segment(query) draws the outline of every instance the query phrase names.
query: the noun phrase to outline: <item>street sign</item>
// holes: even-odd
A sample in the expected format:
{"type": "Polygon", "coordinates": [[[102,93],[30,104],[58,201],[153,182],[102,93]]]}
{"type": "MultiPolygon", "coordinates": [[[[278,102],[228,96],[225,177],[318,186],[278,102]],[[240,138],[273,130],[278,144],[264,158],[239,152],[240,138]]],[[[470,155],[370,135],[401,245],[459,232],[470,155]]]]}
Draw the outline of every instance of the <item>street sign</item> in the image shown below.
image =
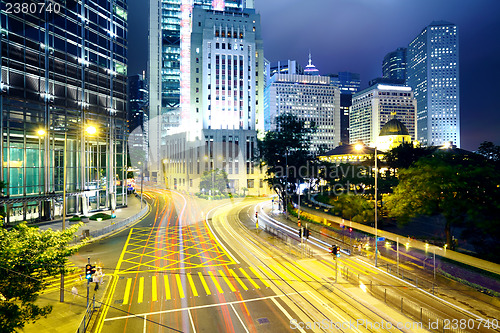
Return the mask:
{"type": "Polygon", "coordinates": [[[378,237],[377,240],[378,242],[383,241],[385,241],[385,237],[378,237]]]}

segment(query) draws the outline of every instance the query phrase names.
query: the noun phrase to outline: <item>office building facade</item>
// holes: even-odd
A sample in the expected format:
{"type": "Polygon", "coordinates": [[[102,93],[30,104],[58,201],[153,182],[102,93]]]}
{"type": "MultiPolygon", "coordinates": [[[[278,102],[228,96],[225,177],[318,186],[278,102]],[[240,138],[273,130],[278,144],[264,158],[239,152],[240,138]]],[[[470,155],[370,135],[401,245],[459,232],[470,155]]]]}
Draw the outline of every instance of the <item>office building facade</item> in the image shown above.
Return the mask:
{"type": "Polygon", "coordinates": [[[260,17],[253,9],[235,10],[231,9],[215,10],[195,5],[192,10],[192,31],[189,38],[190,44],[189,57],[183,58],[189,60],[189,89],[186,95],[181,94],[186,100],[182,106],[181,124],[178,132],[169,134],[161,151],[163,170],[167,187],[195,193],[200,191],[200,180],[205,172],[211,172],[216,169],[224,170],[228,174],[227,192],[241,193],[243,188],[247,188],[249,193],[257,195],[266,193],[259,168],[254,166],[254,153],[259,125],[263,128],[263,119],[264,55],[260,27],[260,17]]]}
{"type": "Polygon", "coordinates": [[[148,90],[147,82],[144,73],[131,76],[128,77],[128,93],[129,101],[128,106],[127,121],[129,134],[128,139],[128,146],[131,164],[136,166],[140,161],[142,166],[147,166],[148,154],[148,139],[147,134],[149,130],[149,122],[148,109],[149,105],[148,90]]]}
{"type": "Polygon", "coordinates": [[[331,82],[339,87],[340,91],[340,112],[341,140],[342,144],[349,144],[349,109],[352,104],[352,95],[359,91],[361,82],[360,79],[360,74],[356,73],[348,72],[340,72],[337,74],[330,74],[331,82]]]}
{"type": "Polygon", "coordinates": [[[7,10],[5,1],[1,3],[0,69],[1,163],[0,180],[6,184],[0,202],[8,223],[25,220],[48,220],[62,215],[63,197],[63,187],[67,190],[67,213],[86,215],[93,211],[126,205],[126,190],[124,186],[126,171],[126,124],[127,80],[126,76],[127,60],[127,2],[116,0],[93,2],[51,2],[51,11],[31,12],[31,6],[24,15],[7,10]],[[95,129],[95,133],[85,131],[91,126],[95,129]]]}
{"type": "Polygon", "coordinates": [[[416,126],[416,118],[417,102],[410,87],[398,85],[390,85],[376,84],[353,95],[350,111],[350,143],[353,144],[360,142],[372,147],[376,145],[382,127],[394,117],[403,123],[407,130],[412,140],[415,140],[416,126]]]}
{"type": "Polygon", "coordinates": [[[181,108],[181,94],[188,98],[189,92],[189,83],[181,87],[181,81],[188,82],[190,64],[188,59],[180,60],[189,56],[191,25],[191,12],[194,5],[199,5],[205,9],[218,11],[226,9],[240,11],[244,8],[253,8],[253,0],[149,0],[149,39],[148,68],[147,72],[150,91],[150,100],[149,104],[150,114],[150,122],[149,141],[151,153],[150,158],[151,179],[155,181],[159,179],[161,168],[161,162],[158,158],[162,144],[165,144],[170,131],[180,126],[183,112],[181,108]],[[185,51],[181,52],[181,43],[187,47],[185,51]],[[183,81],[180,76],[184,76],[183,81]]]}
{"type": "Polygon", "coordinates": [[[340,91],[338,87],[331,83],[330,77],[326,76],[312,75],[274,74],[265,90],[265,130],[276,130],[276,117],[281,114],[290,113],[294,115],[299,119],[305,121],[306,125],[314,123],[318,129],[312,138],[311,147],[312,152],[317,152],[320,146],[324,146],[329,149],[332,149],[339,145],[341,139],[340,114],[340,91]]]}
{"type": "Polygon", "coordinates": [[[425,146],[441,145],[450,142],[460,148],[460,106],[459,89],[460,85],[459,78],[459,40],[457,26],[448,22],[438,21],[426,26],[422,31],[408,46],[407,84],[413,89],[418,108],[417,115],[418,130],[417,139],[425,146]]]}
{"type": "Polygon", "coordinates": [[[383,78],[400,80],[404,83],[406,81],[407,53],[407,48],[399,48],[394,51],[390,52],[384,57],[382,65],[383,78]]]}

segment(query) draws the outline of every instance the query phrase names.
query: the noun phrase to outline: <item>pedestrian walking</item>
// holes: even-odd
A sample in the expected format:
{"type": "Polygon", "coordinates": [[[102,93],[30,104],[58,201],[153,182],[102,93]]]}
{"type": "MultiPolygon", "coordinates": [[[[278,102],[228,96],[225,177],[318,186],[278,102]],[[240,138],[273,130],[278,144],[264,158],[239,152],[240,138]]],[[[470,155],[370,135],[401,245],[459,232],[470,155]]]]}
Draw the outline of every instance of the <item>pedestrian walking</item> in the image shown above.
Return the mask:
{"type": "Polygon", "coordinates": [[[78,291],[76,287],[77,286],[73,286],[71,290],[73,297],[74,301],[78,295],[78,291]]]}

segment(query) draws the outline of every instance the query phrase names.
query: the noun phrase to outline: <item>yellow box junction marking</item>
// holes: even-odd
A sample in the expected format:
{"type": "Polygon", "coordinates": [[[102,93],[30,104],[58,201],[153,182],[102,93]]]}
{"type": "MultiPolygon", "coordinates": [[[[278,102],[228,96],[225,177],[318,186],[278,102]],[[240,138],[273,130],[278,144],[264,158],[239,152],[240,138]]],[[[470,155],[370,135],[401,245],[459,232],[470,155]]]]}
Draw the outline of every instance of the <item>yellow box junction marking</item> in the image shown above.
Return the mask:
{"type": "Polygon", "coordinates": [[[152,301],[157,301],[157,278],[156,276],[152,276],[152,301]]]}
{"type": "Polygon", "coordinates": [[[175,274],[175,276],[179,292],[179,294],[181,298],[185,298],[185,296],[183,288],[181,281],[180,276],[179,274],[175,274]]]}
{"type": "Polygon", "coordinates": [[[168,275],[163,275],[164,279],[165,291],[165,295],[167,300],[170,300],[171,298],[170,290],[169,285],[168,275]]]}
{"type": "Polygon", "coordinates": [[[138,303],[142,303],[143,302],[144,290],[144,277],[140,277],[139,282],[138,302],[138,303]]]}
{"type": "Polygon", "coordinates": [[[124,293],[123,302],[124,305],[128,304],[130,296],[130,291],[132,282],[132,278],[128,278],[126,284],[126,285],[124,293]]]}
{"type": "Polygon", "coordinates": [[[213,274],[212,271],[210,271],[208,272],[211,278],[219,293],[223,293],[223,291],[220,285],[213,274]]]}
{"type": "Polygon", "coordinates": [[[218,270],[219,273],[222,277],[226,283],[229,287],[232,292],[236,292],[236,290],[224,273],[222,270],[218,270]]]}
{"type": "Polygon", "coordinates": [[[211,295],[211,292],[201,272],[198,272],[199,277],[201,281],[207,295],[211,295]]]}
{"type": "Polygon", "coordinates": [[[193,292],[194,296],[198,296],[198,293],[194,283],[192,277],[190,273],[188,273],[187,276],[189,283],[193,292]]]}
{"type": "Polygon", "coordinates": [[[240,267],[239,269],[244,275],[247,279],[247,280],[255,287],[253,288],[260,289],[260,286],[251,278],[250,277],[243,269],[243,268],[240,267]]]}
{"type": "Polygon", "coordinates": [[[242,287],[246,292],[249,289],[246,286],[241,280],[235,273],[232,269],[228,269],[231,274],[237,281],[242,287]]]}

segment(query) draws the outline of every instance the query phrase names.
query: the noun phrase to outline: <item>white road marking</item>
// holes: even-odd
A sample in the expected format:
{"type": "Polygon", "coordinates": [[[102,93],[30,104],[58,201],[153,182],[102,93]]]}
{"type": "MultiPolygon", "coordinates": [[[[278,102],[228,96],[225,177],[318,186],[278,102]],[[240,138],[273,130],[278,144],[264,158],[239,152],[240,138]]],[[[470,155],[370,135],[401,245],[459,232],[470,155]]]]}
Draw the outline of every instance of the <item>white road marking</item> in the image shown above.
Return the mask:
{"type": "Polygon", "coordinates": [[[194,333],[196,333],[196,331],[193,319],[191,313],[191,312],[188,308],[187,312],[188,310],[188,313],[190,320],[193,330],[194,333]]]}
{"type": "Polygon", "coordinates": [[[105,319],[104,321],[110,321],[126,319],[131,318],[135,318],[139,316],[148,316],[169,313],[190,310],[200,309],[213,307],[227,305],[244,303],[256,301],[260,301],[264,300],[277,298],[300,294],[305,292],[298,292],[286,294],[270,296],[250,299],[246,300],[236,301],[221,303],[217,303],[206,305],[187,307],[176,309],[152,312],[139,314],[123,316],[105,319]]]}
{"type": "MultiPolygon", "coordinates": [[[[296,319],[293,318],[277,301],[273,298],[272,300],[275,304],[285,315],[290,321],[291,322],[296,319]]],[[[296,327],[300,330],[298,331],[305,333],[305,330],[303,329],[299,326],[296,327]]]]}
{"type": "Polygon", "coordinates": [[[239,315],[234,307],[233,303],[232,305],[231,303],[231,307],[239,320],[246,332],[249,333],[249,332],[239,315]]]}

